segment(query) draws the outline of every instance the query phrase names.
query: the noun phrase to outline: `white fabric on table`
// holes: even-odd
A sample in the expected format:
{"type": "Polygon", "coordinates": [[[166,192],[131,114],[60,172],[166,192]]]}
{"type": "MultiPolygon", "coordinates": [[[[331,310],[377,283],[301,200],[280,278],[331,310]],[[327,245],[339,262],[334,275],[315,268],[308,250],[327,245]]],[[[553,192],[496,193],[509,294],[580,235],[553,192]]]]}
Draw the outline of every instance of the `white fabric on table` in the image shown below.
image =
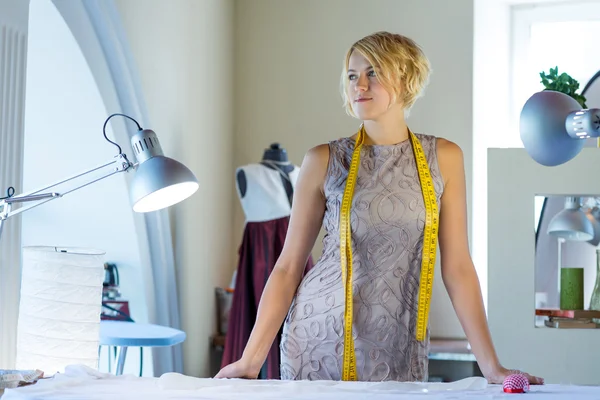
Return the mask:
{"type": "MultiPolygon", "coordinates": [[[[7,389],[1,400],[67,400],[71,399],[88,400],[115,398],[122,400],[187,399],[229,400],[298,399],[357,400],[376,396],[378,400],[417,400],[496,399],[514,395],[503,393],[501,385],[488,385],[484,378],[474,377],[450,383],[356,382],[321,381],[277,381],[232,379],[222,380],[196,378],[168,372],[159,378],[142,378],[129,375],[117,376],[101,373],[84,366],[71,366],[66,369],[64,374],[58,374],[52,378],[39,381],[34,385],[13,389],[7,389]]],[[[600,387],[545,385],[532,387],[531,393],[526,394],[527,398],[542,399],[600,399],[600,387]]]]}
{"type": "Polygon", "coordinates": [[[33,383],[43,376],[43,371],[37,370],[0,370],[0,390],[4,391],[3,390],[7,388],[15,388],[23,384],[33,383]]]}

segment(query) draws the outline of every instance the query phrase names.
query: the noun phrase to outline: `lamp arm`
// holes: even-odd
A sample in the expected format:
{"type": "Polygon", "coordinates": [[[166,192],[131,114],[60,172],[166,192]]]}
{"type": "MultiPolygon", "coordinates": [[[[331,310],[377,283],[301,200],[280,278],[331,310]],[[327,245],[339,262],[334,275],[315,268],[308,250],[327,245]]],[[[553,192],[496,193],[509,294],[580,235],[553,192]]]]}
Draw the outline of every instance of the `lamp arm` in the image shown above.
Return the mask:
{"type": "Polygon", "coordinates": [[[51,185],[18,195],[5,198],[0,201],[0,233],[1,235],[2,222],[11,217],[31,209],[89,185],[120,172],[124,172],[136,166],[127,159],[126,154],[120,153],[114,157],[112,161],[99,165],[93,168],[66,178],[51,185]],[[63,192],[54,192],[40,193],[72,180],[109,167],[113,167],[104,174],[80,185],[63,192]],[[44,201],[12,211],[12,204],[29,202],[42,200],[44,201]]]}
{"type": "Polygon", "coordinates": [[[56,198],[61,197],[71,192],[89,185],[120,172],[125,172],[132,168],[136,168],[138,164],[134,164],[129,161],[119,145],[109,139],[106,133],[106,128],[110,119],[116,116],[122,116],[132,121],[136,124],[138,131],[142,131],[140,124],[133,118],[127,115],[119,113],[116,113],[109,116],[105,121],[103,127],[103,134],[105,139],[110,143],[117,147],[118,153],[112,161],[100,165],[91,169],[67,178],[48,186],[15,196],[11,195],[11,189],[14,194],[14,188],[10,187],[8,196],[0,199],[0,239],[4,221],[11,217],[36,207],[56,198]],[[40,193],[47,190],[75,179],[108,167],[113,167],[110,171],[99,177],[61,193],[56,192],[40,193]],[[12,205],[16,203],[22,203],[36,201],[42,200],[44,201],[12,211],[12,205]]]}

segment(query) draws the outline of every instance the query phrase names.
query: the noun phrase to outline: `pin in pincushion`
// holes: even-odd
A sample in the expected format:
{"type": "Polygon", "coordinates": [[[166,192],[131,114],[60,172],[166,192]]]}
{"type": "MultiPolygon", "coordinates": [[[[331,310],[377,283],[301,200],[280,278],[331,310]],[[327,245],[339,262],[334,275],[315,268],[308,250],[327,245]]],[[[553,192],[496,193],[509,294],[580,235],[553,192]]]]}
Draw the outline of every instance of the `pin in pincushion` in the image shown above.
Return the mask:
{"type": "Polygon", "coordinates": [[[512,374],[507,376],[504,380],[503,384],[503,388],[504,392],[509,393],[524,393],[529,391],[529,383],[528,379],[525,375],[521,374],[512,374]]]}

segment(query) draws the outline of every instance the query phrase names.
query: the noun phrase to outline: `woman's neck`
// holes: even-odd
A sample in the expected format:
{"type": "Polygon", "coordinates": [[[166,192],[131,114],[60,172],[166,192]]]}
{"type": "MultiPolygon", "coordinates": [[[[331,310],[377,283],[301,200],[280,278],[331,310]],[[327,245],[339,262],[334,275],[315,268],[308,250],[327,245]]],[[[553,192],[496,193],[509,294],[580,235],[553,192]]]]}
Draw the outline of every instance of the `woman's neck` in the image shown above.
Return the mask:
{"type": "Polygon", "coordinates": [[[388,113],[375,120],[368,120],[363,122],[364,124],[366,135],[364,144],[387,145],[396,144],[405,141],[408,137],[408,128],[405,120],[403,114],[398,115],[398,113],[388,113]]]}

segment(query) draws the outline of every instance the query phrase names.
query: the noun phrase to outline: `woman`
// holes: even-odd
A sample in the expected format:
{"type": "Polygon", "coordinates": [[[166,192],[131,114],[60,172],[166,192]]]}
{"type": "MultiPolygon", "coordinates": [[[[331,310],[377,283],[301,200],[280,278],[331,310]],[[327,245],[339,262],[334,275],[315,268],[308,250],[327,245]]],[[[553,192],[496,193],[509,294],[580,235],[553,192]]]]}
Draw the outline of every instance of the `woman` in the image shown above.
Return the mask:
{"type": "MultiPolygon", "coordinates": [[[[225,367],[217,374],[216,378],[256,378],[277,333],[285,317],[281,346],[281,379],[342,379],[344,369],[344,290],[340,253],[340,212],[352,156],[358,140],[363,140],[352,199],[350,224],[352,241],[353,326],[356,379],[367,381],[395,380],[400,381],[427,381],[429,330],[420,340],[416,332],[426,207],[410,132],[404,117],[426,86],[430,69],[428,61],[419,47],[408,37],[379,31],[356,42],[348,51],[342,76],[342,88],[346,111],[363,122],[357,135],[317,146],[307,152],[298,178],[286,242],[262,296],[255,325],[241,359],[225,367]],[[326,230],[323,255],[302,280],[303,268],[322,225],[326,230]]],[[[416,134],[425,155],[435,194],[434,202],[439,208],[439,242],[443,280],[482,372],[490,383],[502,383],[505,377],[514,372],[501,366],[495,353],[487,325],[478,279],[468,250],[464,163],[461,149],[454,142],[428,135],[416,134]]],[[[528,375],[531,384],[543,383],[543,379],[528,375]]]]}

